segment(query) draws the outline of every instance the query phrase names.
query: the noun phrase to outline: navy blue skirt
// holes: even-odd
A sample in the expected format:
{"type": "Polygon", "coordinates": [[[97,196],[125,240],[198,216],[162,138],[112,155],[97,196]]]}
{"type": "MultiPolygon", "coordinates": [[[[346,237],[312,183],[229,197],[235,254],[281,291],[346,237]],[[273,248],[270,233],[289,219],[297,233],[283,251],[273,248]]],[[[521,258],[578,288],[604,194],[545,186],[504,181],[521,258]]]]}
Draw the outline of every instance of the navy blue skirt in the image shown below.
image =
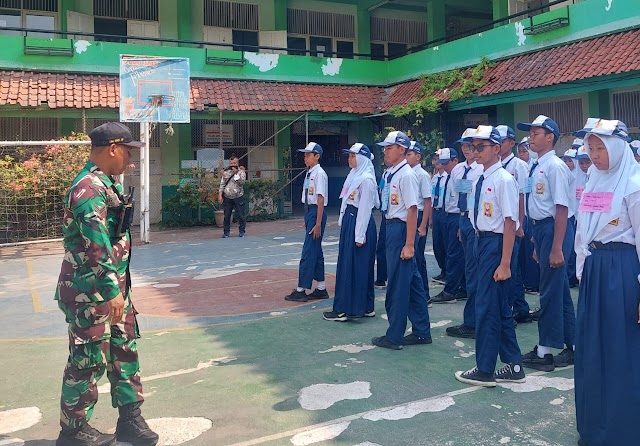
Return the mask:
{"type": "Polygon", "coordinates": [[[638,305],[640,301],[640,285],[638,281],[640,266],[635,246],[627,244],[608,245],[601,249],[591,249],[591,254],[586,259],[580,287],[577,315],[575,366],[575,388],[577,428],[582,440],[589,446],[640,445],[638,426],[640,419],[640,327],[638,323],[638,305]]]}
{"type": "Polygon", "coordinates": [[[339,313],[345,313],[350,316],[361,317],[367,312],[374,310],[374,270],[376,247],[376,230],[375,221],[371,215],[366,233],[366,243],[361,247],[357,247],[355,243],[355,230],[357,213],[358,209],[352,206],[348,206],[343,217],[340,231],[339,250],[336,272],[336,278],[335,295],[333,309],[339,313]]]}

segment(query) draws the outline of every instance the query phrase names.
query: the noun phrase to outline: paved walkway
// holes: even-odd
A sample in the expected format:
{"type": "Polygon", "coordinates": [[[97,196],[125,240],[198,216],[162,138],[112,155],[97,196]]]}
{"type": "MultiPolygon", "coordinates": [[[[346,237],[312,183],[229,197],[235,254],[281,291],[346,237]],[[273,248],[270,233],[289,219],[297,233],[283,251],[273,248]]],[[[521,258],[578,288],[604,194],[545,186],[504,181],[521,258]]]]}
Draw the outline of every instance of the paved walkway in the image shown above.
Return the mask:
{"type": "MultiPolygon", "coordinates": [[[[530,374],[526,384],[483,389],[462,385],[453,378],[453,372],[474,366],[474,341],[446,337],[444,328],[460,322],[464,303],[434,306],[430,311],[434,338],[433,345],[409,347],[397,352],[372,347],[370,339],[385,332],[384,290],[377,290],[376,318],[339,324],[322,320],[321,311],[331,306],[331,300],[294,304],[282,299],[297,283],[297,269],[303,237],[301,218],[282,221],[248,224],[248,237],[221,239],[220,229],[204,228],[152,232],[152,244],[135,246],[132,261],[134,302],[139,312],[143,337],[139,343],[146,399],[143,413],[161,433],[162,444],[211,445],[497,445],[576,445],[572,369],[560,369],[548,374],[530,374]]],[[[0,385],[0,445],[52,446],[57,435],[60,380],[67,353],[64,318],[52,299],[61,260],[60,244],[43,244],[0,249],[0,357],[4,373],[0,385]]],[[[329,288],[332,293],[338,246],[338,224],[329,223],[323,240],[329,288]]],[[[103,430],[114,429],[117,412],[111,408],[105,378],[92,424],[103,430]]],[[[522,351],[529,351],[537,339],[536,323],[519,326],[517,332],[522,351]]],[[[426,255],[430,272],[439,272],[429,246],[426,255]]],[[[527,296],[533,308],[539,305],[537,296],[527,296]]],[[[442,288],[431,283],[432,295],[442,288]]]]}

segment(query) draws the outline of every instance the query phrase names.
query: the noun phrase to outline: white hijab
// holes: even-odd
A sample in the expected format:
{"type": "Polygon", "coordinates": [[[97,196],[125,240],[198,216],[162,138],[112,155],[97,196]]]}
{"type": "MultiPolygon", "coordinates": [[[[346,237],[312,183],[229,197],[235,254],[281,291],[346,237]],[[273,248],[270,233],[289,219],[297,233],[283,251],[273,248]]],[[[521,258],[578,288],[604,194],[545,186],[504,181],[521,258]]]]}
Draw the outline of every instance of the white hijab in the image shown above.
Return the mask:
{"type": "MultiPolygon", "coordinates": [[[[609,169],[605,171],[597,169],[594,164],[589,170],[589,177],[583,195],[592,192],[613,192],[613,196],[610,211],[605,213],[587,212],[579,212],[578,221],[582,244],[581,248],[586,255],[590,255],[587,247],[607,224],[619,217],[621,211],[624,198],[635,192],[640,191],[640,165],[635,160],[632,153],[628,148],[628,143],[620,138],[613,136],[596,135],[605,145],[609,155],[609,169]]],[[[589,150],[588,140],[591,133],[587,133],[584,139],[584,144],[587,151],[589,150]]]]}
{"type": "MultiPolygon", "coordinates": [[[[359,188],[364,181],[371,181],[375,190],[376,188],[376,182],[375,169],[370,158],[364,155],[358,153],[356,154],[357,166],[351,169],[347,177],[346,177],[340,197],[342,201],[341,202],[340,214],[338,222],[340,227],[347,205],[347,199],[351,194],[354,191],[359,188]]],[[[379,208],[380,204],[379,198],[377,192],[374,195],[374,207],[379,208]]]]}

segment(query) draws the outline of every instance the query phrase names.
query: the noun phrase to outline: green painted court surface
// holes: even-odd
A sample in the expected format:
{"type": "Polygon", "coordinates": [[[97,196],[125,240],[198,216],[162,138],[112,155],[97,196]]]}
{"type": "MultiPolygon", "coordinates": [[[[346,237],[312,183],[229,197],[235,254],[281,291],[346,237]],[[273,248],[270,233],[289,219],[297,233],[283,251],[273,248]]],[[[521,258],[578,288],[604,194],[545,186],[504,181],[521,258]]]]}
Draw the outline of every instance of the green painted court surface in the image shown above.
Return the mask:
{"type": "MultiPolygon", "coordinates": [[[[469,387],[454,380],[454,372],[474,367],[474,340],[446,337],[445,328],[461,322],[463,303],[435,305],[430,309],[433,344],[394,351],[371,347],[371,338],[385,333],[384,290],[377,290],[376,317],[344,323],[323,321],[321,313],[331,301],[312,302],[297,308],[282,300],[279,310],[239,316],[167,315],[141,316],[143,334],[139,347],[146,401],[142,409],[145,417],[161,428],[161,444],[210,445],[503,445],[576,445],[572,368],[528,375],[528,383],[488,389],[469,387]]],[[[4,373],[0,385],[0,444],[53,445],[58,432],[58,403],[62,372],[66,358],[63,317],[51,300],[60,261],[59,252],[36,255],[31,247],[28,252],[2,251],[0,258],[0,303],[0,359],[4,373]],[[35,313],[35,298],[42,310],[35,313]],[[25,267],[29,258],[31,273],[25,267]]],[[[188,279],[202,269],[236,270],[242,256],[252,269],[296,269],[289,263],[299,255],[301,238],[294,221],[250,225],[248,238],[220,240],[218,232],[193,232],[194,240],[156,237],[158,241],[136,249],[133,272],[149,280],[170,277],[183,279],[180,286],[158,288],[176,301],[188,288],[188,279]]],[[[118,412],[111,408],[108,392],[101,395],[91,424],[104,431],[114,428],[118,412]]],[[[327,228],[325,252],[328,273],[335,271],[337,225],[327,228]]],[[[518,342],[525,353],[537,342],[536,322],[517,327],[518,342]]],[[[223,287],[233,281],[233,274],[212,278],[212,287],[223,287]]],[[[268,295],[270,278],[253,290],[257,295],[268,295]]],[[[428,246],[427,257],[430,272],[438,271],[428,246]]],[[[532,309],[539,305],[537,296],[527,295],[532,309]]],[[[222,299],[234,300],[233,287],[222,299]]],[[[442,288],[431,284],[432,296],[442,288]]]]}

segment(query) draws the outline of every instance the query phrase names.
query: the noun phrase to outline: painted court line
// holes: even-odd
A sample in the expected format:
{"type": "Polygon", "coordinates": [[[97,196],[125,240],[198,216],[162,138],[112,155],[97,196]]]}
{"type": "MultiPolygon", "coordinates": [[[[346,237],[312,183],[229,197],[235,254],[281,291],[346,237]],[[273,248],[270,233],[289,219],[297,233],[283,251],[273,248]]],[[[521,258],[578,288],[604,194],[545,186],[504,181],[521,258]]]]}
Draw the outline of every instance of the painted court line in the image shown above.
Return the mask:
{"type": "Polygon", "coordinates": [[[26,264],[26,268],[28,277],[29,285],[31,293],[32,301],[33,308],[35,313],[38,313],[42,311],[42,308],[39,300],[39,296],[35,286],[33,274],[32,260],[29,256],[25,260],[26,264]]]}
{"type": "MultiPolygon", "coordinates": [[[[448,397],[452,397],[470,393],[488,388],[477,386],[472,386],[423,399],[402,403],[397,405],[368,410],[363,412],[331,420],[326,422],[308,426],[250,440],[233,444],[228,446],[252,446],[286,438],[306,432],[352,421],[363,418],[363,416],[372,412],[386,412],[398,408],[405,407],[410,404],[424,403],[448,397]]],[[[546,375],[553,372],[532,372],[526,376],[539,375],[546,375]]],[[[573,365],[562,369],[563,370],[573,369],[573,365]]]]}

